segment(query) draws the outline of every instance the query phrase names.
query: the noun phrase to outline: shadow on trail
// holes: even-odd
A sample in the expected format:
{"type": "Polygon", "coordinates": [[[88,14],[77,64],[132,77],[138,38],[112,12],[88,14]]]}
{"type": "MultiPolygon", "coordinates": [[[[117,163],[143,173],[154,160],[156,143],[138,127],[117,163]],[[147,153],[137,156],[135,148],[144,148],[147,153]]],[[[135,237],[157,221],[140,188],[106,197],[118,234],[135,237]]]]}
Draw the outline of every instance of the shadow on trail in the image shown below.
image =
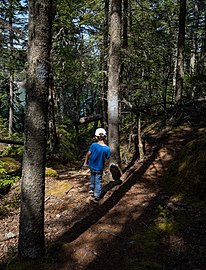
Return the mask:
{"type": "MultiPolygon", "coordinates": [[[[154,191],[154,185],[159,179],[158,173],[155,173],[155,181],[149,181],[143,177],[143,176],[151,165],[154,172],[153,162],[157,159],[159,164],[167,167],[175,157],[181,148],[191,136],[193,132],[191,129],[180,133],[173,138],[165,138],[152,148],[152,152],[150,156],[141,163],[129,168],[126,173],[126,180],[115,189],[112,194],[103,204],[92,209],[90,204],[87,205],[86,209],[81,210],[76,217],[78,220],[72,227],[59,237],[56,241],[64,245],[64,243],[71,243],[77,239],[93,225],[96,223],[118,204],[119,202],[133,186],[139,183],[144,185],[149,190],[154,191]],[[171,156],[171,160],[165,160],[164,156],[160,156],[160,150],[163,146],[171,156]],[[85,210],[88,210],[87,216],[85,216],[85,210]],[[186,135],[187,139],[185,141],[184,139],[186,135]]],[[[137,240],[133,247],[133,241],[130,240],[135,238],[135,233],[141,235],[141,233],[144,229],[148,231],[150,226],[149,222],[153,222],[157,218],[155,209],[160,197],[157,190],[156,196],[152,198],[148,198],[148,205],[142,209],[137,219],[131,219],[129,216],[124,223],[124,229],[116,235],[111,233],[108,231],[101,230],[100,233],[106,233],[105,240],[102,242],[101,238],[95,240],[96,245],[99,247],[100,253],[96,255],[96,258],[82,268],[86,270],[101,269],[126,270],[128,269],[127,260],[124,261],[125,257],[129,260],[134,258],[135,265],[141,258],[149,262],[148,254],[143,251],[137,244],[141,245],[137,240]]],[[[158,258],[164,258],[164,263],[165,269],[175,269],[169,267],[175,263],[169,260],[174,260],[176,264],[181,263],[177,253],[170,255],[170,246],[166,243],[158,240],[158,244],[161,245],[161,252],[159,252],[158,245],[151,255],[155,262],[158,255],[158,258]]],[[[61,266],[65,267],[65,265],[72,269],[80,269],[79,266],[78,260],[74,259],[72,250],[68,253],[66,252],[64,257],[67,261],[61,260],[61,266]]],[[[105,191],[107,191],[118,183],[114,182],[107,185],[105,191]]],[[[75,249],[79,249],[82,250],[80,246],[77,245],[75,249]]],[[[83,249],[83,256],[87,253],[83,247],[83,249]]],[[[133,213],[136,213],[135,208],[133,213]]],[[[149,269],[154,269],[149,266],[149,269]]],[[[138,192],[136,196],[140,195],[138,192]]]]}
{"type": "MultiPolygon", "coordinates": [[[[104,216],[107,212],[113,208],[130,189],[133,185],[135,185],[148,168],[157,157],[159,150],[161,149],[161,145],[158,145],[154,150],[152,155],[145,161],[144,162],[138,170],[131,171],[126,180],[119,187],[102,205],[98,206],[95,207],[95,208],[90,214],[74,224],[70,229],[61,236],[59,237],[58,241],[60,241],[64,243],[68,243],[73,241],[76,239],[83,233],[104,216]]],[[[111,187],[113,187],[112,184],[111,182],[111,187]]],[[[114,180],[114,184],[116,185],[114,180]]]]}

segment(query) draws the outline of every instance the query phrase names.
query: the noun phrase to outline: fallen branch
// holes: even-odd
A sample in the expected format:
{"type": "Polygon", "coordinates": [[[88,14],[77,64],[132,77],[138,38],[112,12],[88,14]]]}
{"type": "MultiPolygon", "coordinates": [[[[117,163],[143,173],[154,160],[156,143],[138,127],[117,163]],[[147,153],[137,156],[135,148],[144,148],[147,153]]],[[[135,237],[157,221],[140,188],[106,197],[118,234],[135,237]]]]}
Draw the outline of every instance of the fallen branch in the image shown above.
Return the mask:
{"type": "Polygon", "coordinates": [[[79,174],[81,173],[77,173],[73,175],[60,175],[59,178],[64,178],[71,179],[80,177],[89,176],[89,173],[83,173],[79,174]]]}
{"type": "Polygon", "coordinates": [[[0,143],[10,144],[19,145],[24,145],[24,142],[21,141],[9,140],[0,139],[0,143]]]}
{"type": "Polygon", "coordinates": [[[71,192],[71,188],[72,190],[74,186],[71,187],[65,192],[66,196],[69,192],[70,190],[71,192]]]}
{"type": "Polygon", "coordinates": [[[88,116],[82,117],[78,119],[73,120],[73,124],[78,125],[85,124],[91,122],[97,121],[103,119],[103,116],[99,114],[96,115],[90,116],[88,116]]]}

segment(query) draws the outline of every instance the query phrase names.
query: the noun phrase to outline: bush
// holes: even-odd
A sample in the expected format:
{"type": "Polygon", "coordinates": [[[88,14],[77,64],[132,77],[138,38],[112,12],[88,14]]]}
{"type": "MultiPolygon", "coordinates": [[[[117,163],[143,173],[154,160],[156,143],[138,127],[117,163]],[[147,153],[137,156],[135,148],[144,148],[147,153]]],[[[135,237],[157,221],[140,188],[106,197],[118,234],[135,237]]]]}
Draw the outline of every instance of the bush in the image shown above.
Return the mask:
{"type": "Polygon", "coordinates": [[[72,163],[77,159],[77,150],[75,134],[74,130],[73,130],[65,125],[61,125],[58,131],[59,139],[59,140],[58,144],[52,153],[51,153],[48,148],[47,161],[47,163],[51,165],[49,166],[52,166],[57,163],[63,164],[72,163]]]}

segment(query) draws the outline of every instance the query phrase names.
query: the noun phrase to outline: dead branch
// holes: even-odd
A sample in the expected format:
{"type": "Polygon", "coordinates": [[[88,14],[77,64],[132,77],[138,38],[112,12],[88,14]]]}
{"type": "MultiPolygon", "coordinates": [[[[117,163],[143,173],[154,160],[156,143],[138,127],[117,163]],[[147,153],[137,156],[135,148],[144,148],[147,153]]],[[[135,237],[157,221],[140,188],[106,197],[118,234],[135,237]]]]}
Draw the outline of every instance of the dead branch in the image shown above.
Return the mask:
{"type": "Polygon", "coordinates": [[[99,114],[95,115],[94,115],[82,117],[78,119],[73,120],[73,124],[78,125],[85,124],[90,122],[97,121],[103,119],[103,116],[99,114]]]}
{"type": "Polygon", "coordinates": [[[0,143],[10,144],[19,145],[24,145],[24,142],[20,141],[12,140],[8,140],[0,139],[0,143]]]}

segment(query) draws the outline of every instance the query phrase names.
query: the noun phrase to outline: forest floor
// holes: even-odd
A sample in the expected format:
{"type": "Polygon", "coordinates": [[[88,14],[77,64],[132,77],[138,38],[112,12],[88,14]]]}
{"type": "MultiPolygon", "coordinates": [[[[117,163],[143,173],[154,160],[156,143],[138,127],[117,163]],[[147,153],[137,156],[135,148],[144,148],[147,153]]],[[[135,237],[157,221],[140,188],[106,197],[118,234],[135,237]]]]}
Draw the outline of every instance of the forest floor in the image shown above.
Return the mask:
{"type": "MultiPolygon", "coordinates": [[[[45,261],[26,268],[17,267],[11,258],[17,251],[19,213],[19,209],[11,210],[8,215],[1,216],[0,227],[0,259],[2,263],[0,269],[57,270],[127,270],[164,270],[206,270],[206,208],[198,204],[191,204],[178,197],[167,195],[164,189],[164,176],[168,167],[189,139],[194,136],[194,130],[183,126],[179,132],[173,132],[168,136],[154,134],[152,138],[153,143],[150,147],[147,155],[143,161],[137,161],[126,170],[119,181],[109,182],[106,173],[104,177],[104,197],[100,200],[99,204],[95,204],[88,193],[89,189],[89,171],[76,169],[60,172],[58,179],[52,178],[46,178],[45,215],[45,234],[48,254],[45,261]],[[8,255],[10,259],[9,264],[3,263],[8,255]]],[[[18,201],[20,187],[16,186],[1,202],[8,206],[18,201]]]]}

